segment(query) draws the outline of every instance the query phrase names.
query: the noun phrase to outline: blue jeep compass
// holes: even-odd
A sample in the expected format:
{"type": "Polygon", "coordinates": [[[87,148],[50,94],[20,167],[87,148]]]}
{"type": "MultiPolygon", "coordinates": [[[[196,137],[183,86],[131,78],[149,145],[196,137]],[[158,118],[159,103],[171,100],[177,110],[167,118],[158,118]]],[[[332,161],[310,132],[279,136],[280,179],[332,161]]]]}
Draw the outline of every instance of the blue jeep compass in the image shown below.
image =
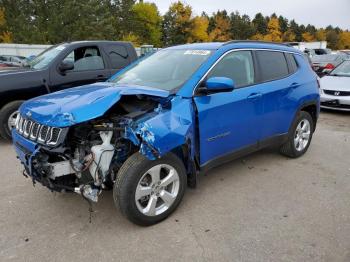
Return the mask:
{"type": "Polygon", "coordinates": [[[32,99],[22,105],[12,133],[15,148],[19,158],[25,168],[24,174],[53,191],[69,191],[79,193],[85,200],[96,202],[102,190],[112,188],[115,203],[129,220],[140,225],[151,225],[164,219],[176,209],[184,194],[186,185],[195,186],[197,175],[227,161],[271,145],[278,145],[282,154],[294,158],[301,156],[307,151],[314,133],[319,112],[319,88],[316,76],[302,53],[288,45],[251,41],[233,41],[225,43],[208,43],[184,45],[167,48],[134,63],[118,73],[106,82],[77,87],[32,99]]]}

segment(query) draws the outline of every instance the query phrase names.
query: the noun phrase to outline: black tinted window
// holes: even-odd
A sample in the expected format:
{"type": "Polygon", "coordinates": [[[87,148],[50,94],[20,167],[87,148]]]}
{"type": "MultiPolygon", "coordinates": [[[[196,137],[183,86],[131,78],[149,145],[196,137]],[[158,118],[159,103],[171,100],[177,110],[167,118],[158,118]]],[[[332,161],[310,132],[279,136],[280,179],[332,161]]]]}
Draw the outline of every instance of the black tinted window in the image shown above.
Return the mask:
{"type": "Polygon", "coordinates": [[[126,47],[119,45],[108,45],[107,48],[107,52],[110,57],[113,69],[119,69],[123,68],[129,64],[128,52],[127,51],[126,47]]]}
{"type": "Polygon", "coordinates": [[[236,87],[241,87],[253,84],[254,82],[254,69],[252,55],[251,51],[237,51],[229,54],[224,57],[212,70],[208,75],[207,78],[214,77],[226,77],[231,78],[234,82],[236,87]]]}
{"type": "Polygon", "coordinates": [[[293,73],[297,71],[298,66],[295,59],[294,55],[289,53],[287,53],[285,54],[288,61],[289,67],[289,73],[293,73]]]}
{"type": "Polygon", "coordinates": [[[259,62],[260,76],[262,82],[279,79],[284,77],[288,75],[289,73],[288,69],[287,62],[283,53],[284,52],[266,51],[257,51],[257,57],[259,62]]]}

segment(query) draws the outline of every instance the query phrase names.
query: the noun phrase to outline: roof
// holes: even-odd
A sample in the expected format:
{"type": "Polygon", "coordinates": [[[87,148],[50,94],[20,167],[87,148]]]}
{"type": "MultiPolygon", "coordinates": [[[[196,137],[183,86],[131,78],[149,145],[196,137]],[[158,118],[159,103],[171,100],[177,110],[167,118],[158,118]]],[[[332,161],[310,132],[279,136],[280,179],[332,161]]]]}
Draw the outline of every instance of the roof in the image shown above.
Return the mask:
{"type": "Polygon", "coordinates": [[[92,44],[105,43],[112,43],[127,44],[131,44],[131,42],[122,41],[118,41],[102,40],[86,40],[82,41],[78,41],[66,42],[60,44],[84,44],[88,43],[92,44]]]}
{"type": "Polygon", "coordinates": [[[217,42],[199,43],[180,45],[167,48],[168,49],[172,49],[176,50],[187,49],[210,50],[216,50],[221,48],[222,47],[232,47],[232,49],[237,48],[251,48],[258,49],[256,48],[268,49],[272,49],[284,51],[288,51],[292,52],[301,53],[301,51],[296,49],[291,46],[287,45],[289,44],[270,42],[261,41],[243,40],[233,40],[235,41],[223,42],[217,42]]]}
{"type": "Polygon", "coordinates": [[[198,43],[179,45],[166,48],[169,49],[174,49],[178,50],[185,49],[206,50],[216,50],[220,48],[224,43],[220,42],[208,42],[206,43],[198,43]]]}

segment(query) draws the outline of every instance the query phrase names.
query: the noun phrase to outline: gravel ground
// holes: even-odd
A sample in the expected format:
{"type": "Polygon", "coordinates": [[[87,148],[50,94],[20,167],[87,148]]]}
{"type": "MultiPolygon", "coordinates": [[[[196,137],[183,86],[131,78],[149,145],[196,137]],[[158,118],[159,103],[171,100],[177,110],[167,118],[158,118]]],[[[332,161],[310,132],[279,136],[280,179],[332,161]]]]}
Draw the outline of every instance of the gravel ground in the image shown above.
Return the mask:
{"type": "Polygon", "coordinates": [[[201,177],[197,189],[188,189],[182,203],[175,213],[162,223],[148,228],[139,227],[128,222],[114,206],[111,192],[105,192],[98,203],[94,205],[94,212],[90,223],[87,203],[76,194],[56,194],[37,184],[34,189],[30,181],[21,175],[21,168],[9,143],[0,142],[1,197],[0,202],[0,261],[103,261],[341,261],[350,262],[350,114],[327,112],[322,112],[317,129],[310,148],[306,155],[296,160],[287,159],[270,149],[259,152],[214,169],[205,176],[201,177]]]}

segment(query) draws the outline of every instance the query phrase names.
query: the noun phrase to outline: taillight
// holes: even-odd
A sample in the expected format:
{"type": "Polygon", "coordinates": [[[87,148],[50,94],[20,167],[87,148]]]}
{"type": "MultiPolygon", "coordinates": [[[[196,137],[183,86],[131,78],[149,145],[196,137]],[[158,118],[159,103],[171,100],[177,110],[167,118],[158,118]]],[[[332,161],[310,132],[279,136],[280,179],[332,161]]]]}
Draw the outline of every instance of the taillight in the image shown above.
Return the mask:
{"type": "Polygon", "coordinates": [[[329,63],[324,67],[324,69],[333,70],[335,67],[333,64],[329,63]]]}

